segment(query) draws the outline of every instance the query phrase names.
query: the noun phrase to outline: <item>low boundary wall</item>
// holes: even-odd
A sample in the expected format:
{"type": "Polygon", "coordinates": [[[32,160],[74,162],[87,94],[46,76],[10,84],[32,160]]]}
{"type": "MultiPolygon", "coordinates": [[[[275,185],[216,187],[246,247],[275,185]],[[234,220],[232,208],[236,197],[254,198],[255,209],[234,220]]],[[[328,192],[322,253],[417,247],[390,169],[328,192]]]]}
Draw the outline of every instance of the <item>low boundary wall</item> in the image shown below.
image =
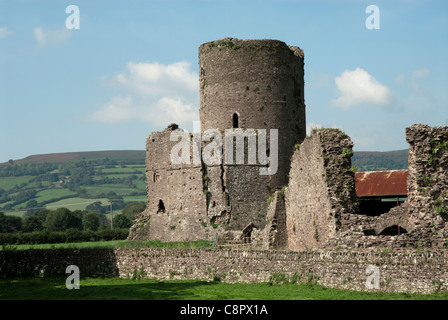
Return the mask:
{"type": "Polygon", "coordinates": [[[296,279],[300,282],[313,282],[327,287],[352,290],[419,293],[430,293],[447,289],[448,277],[448,256],[445,252],[405,253],[372,253],[351,251],[301,252],[262,250],[184,249],[158,248],[136,248],[90,249],[12,250],[0,251],[0,277],[51,276],[69,276],[64,272],[69,265],[75,265],[79,267],[81,277],[127,277],[138,276],[161,280],[176,279],[196,279],[209,281],[218,279],[224,282],[242,282],[247,283],[268,282],[274,274],[296,279]]]}

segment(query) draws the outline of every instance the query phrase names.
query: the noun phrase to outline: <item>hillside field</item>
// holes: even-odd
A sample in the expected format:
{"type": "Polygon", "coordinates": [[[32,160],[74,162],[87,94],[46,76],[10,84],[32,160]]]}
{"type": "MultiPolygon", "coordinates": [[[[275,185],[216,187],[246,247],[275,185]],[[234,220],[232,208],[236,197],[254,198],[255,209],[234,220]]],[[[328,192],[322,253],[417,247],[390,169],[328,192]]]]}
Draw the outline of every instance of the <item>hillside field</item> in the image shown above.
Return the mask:
{"type": "Polygon", "coordinates": [[[71,210],[79,210],[100,211],[108,216],[111,211],[118,214],[127,202],[146,202],[145,151],[101,151],[99,152],[90,152],[68,153],[30,156],[22,159],[0,164],[0,211],[17,216],[29,215],[41,209],[56,209],[60,207],[65,207],[71,210]]]}

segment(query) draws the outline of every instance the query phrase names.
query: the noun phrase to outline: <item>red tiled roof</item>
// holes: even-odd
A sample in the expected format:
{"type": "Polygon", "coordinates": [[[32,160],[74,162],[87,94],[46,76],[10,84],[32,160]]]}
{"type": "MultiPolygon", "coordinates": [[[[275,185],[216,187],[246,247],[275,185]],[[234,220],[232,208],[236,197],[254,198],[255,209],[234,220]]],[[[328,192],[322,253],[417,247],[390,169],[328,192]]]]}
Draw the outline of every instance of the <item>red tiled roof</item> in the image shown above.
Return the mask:
{"type": "Polygon", "coordinates": [[[357,196],[382,196],[403,195],[407,195],[407,184],[408,170],[391,170],[389,171],[380,171],[358,172],[355,173],[355,187],[357,196]]]}

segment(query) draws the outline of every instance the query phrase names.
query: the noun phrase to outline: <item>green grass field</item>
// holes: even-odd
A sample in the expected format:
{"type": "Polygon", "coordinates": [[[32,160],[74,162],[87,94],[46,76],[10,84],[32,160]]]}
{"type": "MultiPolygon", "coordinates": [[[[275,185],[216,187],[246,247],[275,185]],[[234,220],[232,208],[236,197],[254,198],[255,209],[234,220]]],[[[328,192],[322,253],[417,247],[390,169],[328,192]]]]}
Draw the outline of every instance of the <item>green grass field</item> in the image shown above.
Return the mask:
{"type": "MultiPolygon", "coordinates": [[[[68,290],[65,285],[66,278],[37,278],[0,279],[0,300],[32,300],[36,299],[41,300],[130,300],[262,300],[448,300],[448,292],[442,292],[430,294],[420,294],[365,292],[332,289],[309,283],[273,285],[269,283],[243,284],[244,283],[233,284],[216,281],[204,281],[194,280],[182,281],[178,280],[160,281],[149,279],[109,278],[80,278],[80,290],[68,290]]],[[[100,247],[105,248],[130,247],[150,247],[191,248],[208,248],[212,246],[211,241],[177,242],[161,242],[157,240],[147,241],[134,241],[120,240],[116,241],[31,245],[22,245],[10,246],[4,249],[22,250],[33,249],[78,248],[100,247]]]]}
{"type": "Polygon", "coordinates": [[[59,188],[55,189],[48,189],[40,191],[37,194],[35,200],[39,202],[47,201],[65,196],[69,196],[77,194],[76,193],[66,188],[59,188]]]}
{"type": "Polygon", "coordinates": [[[0,180],[0,188],[6,190],[8,190],[16,186],[18,186],[24,183],[29,183],[29,179],[30,180],[35,177],[31,176],[20,176],[18,177],[1,177],[0,180]]]}
{"type": "Polygon", "coordinates": [[[427,294],[405,294],[362,292],[326,288],[318,285],[302,284],[290,284],[277,286],[266,283],[247,284],[239,283],[235,284],[212,281],[181,281],[177,280],[161,281],[148,279],[138,280],[123,278],[80,278],[80,289],[67,289],[65,284],[66,278],[23,278],[19,279],[0,279],[0,300],[10,299],[17,300],[98,300],[194,300],[446,300],[448,297],[447,293],[427,294]]]}
{"type": "Polygon", "coordinates": [[[72,211],[77,210],[84,210],[88,205],[93,203],[97,201],[101,202],[102,205],[108,205],[110,204],[108,200],[104,198],[92,199],[88,199],[76,197],[75,198],[71,198],[65,199],[59,201],[53,202],[47,205],[46,206],[47,209],[55,209],[60,207],[64,207],[72,211]]]}
{"type": "MultiPolygon", "coordinates": [[[[41,249],[49,249],[70,248],[74,249],[91,248],[120,248],[125,247],[140,248],[144,247],[161,248],[208,248],[212,247],[212,242],[205,240],[194,241],[176,242],[162,242],[158,240],[145,240],[139,241],[117,240],[111,241],[84,242],[68,243],[44,244],[35,244],[31,245],[27,244],[15,245],[7,245],[5,249],[14,250],[41,249]]],[[[2,246],[0,246],[0,250],[2,250],[2,246]]]]}

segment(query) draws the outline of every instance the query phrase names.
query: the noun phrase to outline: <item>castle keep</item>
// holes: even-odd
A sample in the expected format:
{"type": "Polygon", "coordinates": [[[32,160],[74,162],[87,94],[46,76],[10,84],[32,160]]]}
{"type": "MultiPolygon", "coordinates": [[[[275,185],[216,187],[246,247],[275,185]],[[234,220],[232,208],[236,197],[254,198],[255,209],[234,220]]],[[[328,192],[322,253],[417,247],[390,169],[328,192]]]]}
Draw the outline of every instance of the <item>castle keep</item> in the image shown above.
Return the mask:
{"type": "MultiPolygon", "coordinates": [[[[444,246],[448,235],[445,225],[448,215],[448,127],[431,127],[423,125],[414,125],[406,129],[406,140],[410,143],[408,172],[380,173],[380,177],[406,177],[406,201],[398,201],[378,209],[378,201],[366,201],[356,193],[356,177],[351,162],[353,143],[348,135],[336,129],[314,130],[310,137],[306,137],[306,127],[304,93],[304,55],[301,49],[276,40],[245,40],[226,38],[202,44],[199,48],[200,132],[188,134],[172,123],[165,130],[152,133],[146,140],[147,209],[135,219],[129,235],[129,240],[158,239],[162,241],[215,240],[222,242],[249,242],[258,248],[300,251],[312,248],[356,248],[371,250],[383,247],[398,249],[421,246],[432,247],[444,246]]],[[[364,180],[370,173],[363,173],[364,180]]]]}
{"type": "MultiPolygon", "coordinates": [[[[147,138],[146,147],[147,184],[148,194],[147,209],[138,219],[131,230],[130,239],[190,240],[213,239],[226,233],[233,239],[232,232],[250,231],[253,226],[260,229],[265,226],[268,199],[272,192],[287,184],[290,159],[294,150],[294,145],[303,140],[306,134],[304,94],[304,59],[302,50],[276,40],[243,40],[226,38],[221,40],[205,43],[199,47],[200,101],[200,114],[201,134],[212,128],[223,134],[222,149],[223,160],[211,164],[191,158],[187,163],[176,165],[171,161],[170,153],[179,141],[170,141],[171,134],[178,129],[174,123],[162,132],[154,132],[147,138]],[[237,138],[229,153],[224,142],[224,134],[230,130],[246,135],[243,161],[238,161],[237,148],[239,143],[237,138]],[[260,162],[259,154],[262,150],[267,158],[275,156],[276,164],[272,163],[274,174],[260,174],[260,169],[266,168],[266,162],[260,162]],[[249,148],[248,143],[252,137],[260,147],[260,130],[265,130],[265,150],[249,148]],[[271,138],[270,129],[278,129],[275,154],[270,152],[271,138]],[[251,152],[256,154],[256,161],[250,158],[251,152]],[[234,154],[233,161],[227,159],[234,154]]],[[[191,156],[195,147],[206,151],[204,139],[191,133],[191,156]]]]}

